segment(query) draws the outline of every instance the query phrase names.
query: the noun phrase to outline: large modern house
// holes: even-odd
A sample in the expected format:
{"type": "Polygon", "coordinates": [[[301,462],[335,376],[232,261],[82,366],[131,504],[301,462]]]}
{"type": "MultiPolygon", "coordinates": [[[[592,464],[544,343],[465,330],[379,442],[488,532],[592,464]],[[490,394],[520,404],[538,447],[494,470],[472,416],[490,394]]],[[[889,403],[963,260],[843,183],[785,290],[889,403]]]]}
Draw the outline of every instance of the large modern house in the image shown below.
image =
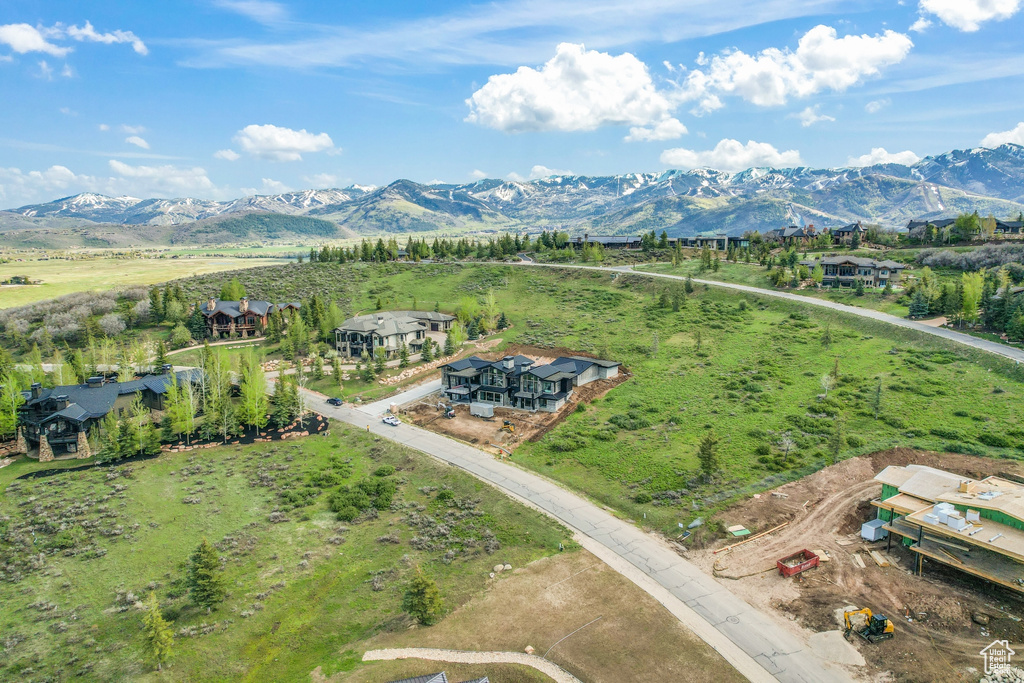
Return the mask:
{"type": "Polygon", "coordinates": [[[212,298],[200,309],[206,319],[208,335],[212,337],[254,337],[266,328],[269,316],[273,311],[296,310],[300,309],[300,303],[296,302],[276,304],[264,301],[250,300],[245,297],[238,301],[228,301],[212,298]]]}
{"type": "Polygon", "coordinates": [[[833,257],[824,257],[819,260],[809,260],[799,262],[811,269],[820,264],[824,272],[823,285],[828,286],[855,286],[858,281],[862,281],[866,287],[884,287],[889,283],[896,285],[900,279],[902,270],[907,267],[903,264],[889,260],[877,261],[873,259],[848,256],[835,256],[833,257]]]}
{"type": "Polygon", "coordinates": [[[785,245],[801,245],[806,244],[819,235],[816,228],[812,225],[806,226],[792,226],[771,230],[764,234],[766,238],[777,241],[785,245]]]}
{"type": "Polygon", "coordinates": [[[495,407],[506,407],[532,411],[557,412],[572,394],[575,387],[583,386],[596,380],[615,378],[622,363],[578,356],[560,357],[549,364],[536,366],[534,361],[526,356],[505,356],[501,361],[491,361],[473,356],[442,366],[442,385],[444,394],[454,403],[485,403],[495,407]]]}
{"type": "Polygon", "coordinates": [[[855,234],[861,236],[866,232],[860,221],[845,226],[834,228],[830,230],[834,242],[841,243],[847,243],[851,242],[855,234]]]}
{"type": "Polygon", "coordinates": [[[916,571],[920,574],[924,558],[1000,585],[1019,594],[1024,592],[1024,486],[1002,477],[992,476],[977,480],[922,465],[911,464],[906,466],[889,466],[874,478],[881,484],[881,495],[871,503],[878,509],[878,518],[884,522],[883,529],[902,538],[902,543],[917,555],[916,571]]]}
{"type": "MultiPolygon", "coordinates": [[[[164,410],[164,399],[170,379],[169,371],[161,375],[148,375],[142,378],[125,382],[109,382],[98,376],[89,378],[85,384],[61,386],[45,389],[38,383],[33,384],[28,392],[22,392],[25,402],[18,408],[19,438],[25,440],[22,449],[26,452],[37,448],[40,462],[51,460],[56,456],[74,454],[80,458],[88,458],[91,454],[87,440],[89,430],[112,411],[122,414],[130,407],[136,396],[140,396],[144,404],[151,410],[164,410]]],[[[175,372],[178,383],[199,382],[201,371],[194,369],[175,372]]]]}
{"type": "Polygon", "coordinates": [[[347,320],[335,330],[335,345],[338,352],[346,357],[359,358],[364,350],[372,356],[376,348],[382,348],[388,359],[397,356],[403,343],[411,353],[418,353],[428,332],[447,332],[455,321],[455,317],[444,313],[419,311],[391,311],[359,316],[347,320]]]}

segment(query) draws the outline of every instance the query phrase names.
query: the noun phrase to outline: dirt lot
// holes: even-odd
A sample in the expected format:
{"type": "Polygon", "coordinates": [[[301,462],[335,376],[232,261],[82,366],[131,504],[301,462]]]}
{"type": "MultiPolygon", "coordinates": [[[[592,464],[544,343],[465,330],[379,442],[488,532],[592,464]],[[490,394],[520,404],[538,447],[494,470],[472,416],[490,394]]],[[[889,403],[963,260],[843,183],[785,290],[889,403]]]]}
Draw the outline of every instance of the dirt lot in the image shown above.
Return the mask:
{"type": "MultiPolygon", "coordinates": [[[[789,525],[779,532],[715,556],[710,548],[689,552],[689,557],[755,606],[783,611],[812,632],[839,629],[836,612],[845,606],[868,607],[893,619],[896,630],[895,639],[872,645],[858,639],[856,644],[875,674],[889,672],[892,681],[976,681],[983,663],[978,652],[996,638],[1016,643],[1024,642],[1024,600],[1008,591],[926,560],[922,578],[911,574],[915,555],[894,541],[886,554],[886,541],[867,543],[858,538],[861,523],[877,516],[869,501],[880,494],[880,485],[872,478],[887,465],[923,464],[978,478],[996,473],[1024,474],[1024,469],[1015,463],[953,454],[941,454],[897,449],[852,459],[775,490],[786,498],[766,493],[735,506],[721,517],[727,525],[742,524],[755,533],[788,521],[789,525]],[[803,549],[826,552],[829,561],[795,579],[783,579],[774,570],[776,559],[803,549]],[[872,548],[895,559],[895,565],[882,569],[865,552],[872,548]],[[971,620],[979,612],[991,618],[986,628],[971,620]],[[857,565],[853,556],[859,552],[866,568],[857,565]]],[[[739,539],[717,543],[719,548],[739,539]]]]}
{"type": "MultiPolygon", "coordinates": [[[[537,412],[533,413],[505,408],[495,408],[493,418],[480,418],[469,415],[469,405],[456,405],[456,417],[451,419],[444,418],[435,399],[422,401],[403,407],[403,413],[415,424],[439,433],[456,438],[482,448],[497,445],[511,452],[523,441],[536,441],[549,431],[574,410],[579,402],[587,403],[599,398],[616,386],[629,378],[629,373],[621,369],[619,375],[614,379],[596,381],[575,389],[572,396],[558,413],[537,412]],[[505,420],[513,421],[515,427],[514,435],[502,429],[505,420]]],[[[564,349],[541,349],[513,344],[503,354],[481,353],[476,355],[489,360],[497,360],[504,355],[524,355],[534,360],[537,365],[549,363],[559,356],[584,355],[577,352],[564,349]]]]}
{"type": "MultiPolygon", "coordinates": [[[[681,683],[713,680],[722,683],[744,680],[716,652],[689,631],[656,600],[585,550],[545,558],[522,568],[497,575],[486,591],[433,626],[380,635],[365,642],[366,649],[401,647],[429,647],[478,651],[522,651],[529,644],[547,658],[587,683],[622,683],[628,681],[671,681],[681,683]],[[581,629],[569,638],[557,642],[577,629],[581,629]]],[[[388,680],[374,674],[376,663],[344,679],[353,681],[388,680]]],[[[412,673],[426,673],[447,668],[439,662],[425,662],[412,673]]],[[[487,672],[492,681],[515,681],[487,672]]]]}

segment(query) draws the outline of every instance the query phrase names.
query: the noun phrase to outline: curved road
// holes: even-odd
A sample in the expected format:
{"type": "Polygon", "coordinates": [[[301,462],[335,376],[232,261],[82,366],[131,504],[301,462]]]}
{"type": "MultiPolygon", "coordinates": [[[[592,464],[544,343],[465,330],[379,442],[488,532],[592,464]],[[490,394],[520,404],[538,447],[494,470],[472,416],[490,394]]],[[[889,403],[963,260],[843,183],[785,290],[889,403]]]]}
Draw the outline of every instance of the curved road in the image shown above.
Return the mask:
{"type": "MultiPolygon", "coordinates": [[[[944,328],[933,327],[922,323],[880,312],[807,296],[733,283],[700,279],[690,279],[694,283],[744,292],[757,295],[785,299],[809,305],[816,306],[871,319],[949,340],[959,344],[1011,359],[1019,363],[1024,361],[1024,350],[1008,346],[944,328]]],[[[566,268],[604,272],[627,273],[648,277],[684,281],[688,278],[681,276],[637,270],[632,266],[606,267],[553,264],[544,264],[533,261],[523,261],[514,265],[535,267],[566,268]]]]}
{"type": "Polygon", "coordinates": [[[846,672],[823,661],[776,616],[760,612],[675,552],[663,539],[637,528],[636,524],[620,519],[602,507],[534,473],[512,465],[472,446],[406,423],[391,427],[363,411],[346,406],[336,407],[324,404],[324,396],[302,389],[307,403],[320,413],[427,454],[462,469],[520,501],[551,516],[568,527],[583,546],[654,597],[749,680],[761,682],[775,680],[796,683],[829,683],[852,680],[846,672]]]}

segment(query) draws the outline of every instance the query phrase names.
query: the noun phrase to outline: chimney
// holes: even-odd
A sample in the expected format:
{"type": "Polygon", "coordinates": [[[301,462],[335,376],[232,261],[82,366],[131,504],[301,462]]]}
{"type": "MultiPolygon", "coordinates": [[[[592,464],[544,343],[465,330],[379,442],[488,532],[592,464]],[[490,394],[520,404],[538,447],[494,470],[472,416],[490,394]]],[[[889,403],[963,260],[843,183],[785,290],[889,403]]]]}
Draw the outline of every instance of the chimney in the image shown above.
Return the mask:
{"type": "Polygon", "coordinates": [[[215,309],[216,305],[216,299],[212,297],[210,297],[207,304],[207,311],[211,311],[211,312],[215,309]]]}
{"type": "Polygon", "coordinates": [[[103,376],[92,376],[87,379],[87,386],[90,388],[98,388],[102,386],[103,382],[103,376]]]}
{"type": "Polygon", "coordinates": [[[162,374],[170,374],[173,370],[173,365],[171,364],[163,364],[161,367],[162,374]]]}
{"type": "Polygon", "coordinates": [[[384,319],[382,316],[378,315],[377,319],[377,323],[378,327],[383,325],[384,321],[384,319]]]}
{"type": "Polygon", "coordinates": [[[239,302],[239,309],[240,313],[247,313],[249,306],[249,302],[248,298],[243,296],[239,302]]]}
{"type": "Polygon", "coordinates": [[[505,356],[502,360],[502,365],[504,369],[509,370],[514,370],[514,356],[505,356]]]}
{"type": "Polygon", "coordinates": [[[56,406],[56,410],[62,410],[68,407],[68,403],[69,397],[66,395],[60,395],[55,398],[56,406]]]}
{"type": "Polygon", "coordinates": [[[31,384],[30,388],[31,396],[34,400],[40,398],[42,390],[41,383],[36,382],[31,384]]]}

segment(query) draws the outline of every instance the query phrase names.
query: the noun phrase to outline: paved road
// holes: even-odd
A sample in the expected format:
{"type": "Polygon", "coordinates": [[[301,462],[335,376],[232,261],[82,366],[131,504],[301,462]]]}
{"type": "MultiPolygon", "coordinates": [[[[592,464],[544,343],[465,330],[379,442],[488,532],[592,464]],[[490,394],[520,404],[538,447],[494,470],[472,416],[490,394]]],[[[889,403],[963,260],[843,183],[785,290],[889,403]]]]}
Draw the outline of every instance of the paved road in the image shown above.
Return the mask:
{"type": "Polygon", "coordinates": [[[411,425],[389,426],[357,409],[324,405],[320,395],[307,391],[307,405],[315,405],[321,413],[428,454],[460,468],[561,521],[578,535],[583,545],[653,595],[748,679],[756,681],[773,680],[797,683],[822,683],[851,680],[843,670],[829,666],[773,616],[761,613],[670,549],[662,539],[644,532],[577,495],[540,476],[499,460],[479,449],[411,425]],[[626,562],[643,575],[640,581],[621,567],[626,562]],[[658,590],[650,589],[648,579],[654,579],[658,590]]]}
{"type": "Polygon", "coordinates": [[[401,406],[441,390],[441,379],[435,379],[415,386],[399,394],[371,403],[363,404],[358,407],[359,411],[369,415],[378,416],[387,411],[393,402],[401,406]]]}
{"type": "MultiPolygon", "coordinates": [[[[933,327],[919,322],[868,309],[848,305],[822,299],[785,292],[732,283],[700,279],[691,279],[695,283],[740,291],[758,295],[790,300],[805,304],[834,310],[914,330],[1014,360],[1019,363],[1024,361],[1024,350],[1008,346],[944,328],[933,327]]],[[[567,268],[608,272],[626,272],[649,277],[676,280],[686,280],[683,276],[634,270],[633,266],[603,267],[537,263],[537,261],[523,262],[515,264],[526,267],[538,267],[567,268]]]]}

